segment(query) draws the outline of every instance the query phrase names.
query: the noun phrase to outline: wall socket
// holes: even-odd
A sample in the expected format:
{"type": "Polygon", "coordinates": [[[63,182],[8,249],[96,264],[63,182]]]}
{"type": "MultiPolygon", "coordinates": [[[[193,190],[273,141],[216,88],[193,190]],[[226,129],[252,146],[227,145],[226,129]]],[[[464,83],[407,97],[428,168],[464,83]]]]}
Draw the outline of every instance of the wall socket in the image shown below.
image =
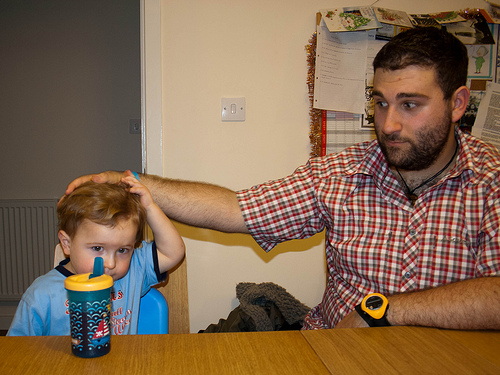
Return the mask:
{"type": "Polygon", "coordinates": [[[141,120],[139,119],[130,119],[129,122],[129,133],[132,134],[141,134],[141,120]]]}

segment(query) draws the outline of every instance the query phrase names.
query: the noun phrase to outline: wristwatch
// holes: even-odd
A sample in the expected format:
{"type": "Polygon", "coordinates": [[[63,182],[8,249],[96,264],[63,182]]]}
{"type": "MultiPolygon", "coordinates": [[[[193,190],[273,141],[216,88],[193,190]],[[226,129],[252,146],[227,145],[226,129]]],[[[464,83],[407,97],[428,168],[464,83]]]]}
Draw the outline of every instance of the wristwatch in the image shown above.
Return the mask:
{"type": "Polygon", "coordinates": [[[370,327],[382,327],[392,325],[387,321],[386,315],[388,308],[388,302],[387,298],[383,295],[378,293],[371,293],[364,297],[361,303],[355,307],[355,308],[358,313],[366,322],[370,327]]]}

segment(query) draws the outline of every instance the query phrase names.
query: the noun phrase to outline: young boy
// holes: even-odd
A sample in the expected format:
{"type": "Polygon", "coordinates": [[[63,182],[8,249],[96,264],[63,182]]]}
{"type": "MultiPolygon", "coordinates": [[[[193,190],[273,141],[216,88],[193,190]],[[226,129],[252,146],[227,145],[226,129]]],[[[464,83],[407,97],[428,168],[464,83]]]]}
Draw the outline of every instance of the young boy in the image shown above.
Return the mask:
{"type": "Polygon", "coordinates": [[[61,200],[58,207],[59,229],[58,236],[63,250],[67,258],[51,271],[35,280],[23,295],[8,333],[12,336],[59,335],[70,335],[70,324],[67,295],[64,285],[65,278],[70,275],[93,272],[94,257],[102,257],[104,262],[104,273],[113,277],[111,326],[113,334],[136,334],[137,330],[140,299],[153,285],[165,280],[167,271],[176,265],[184,256],[184,242],[171,222],[154,202],[148,189],[130,174],[122,179],[121,185],[109,184],[86,183],[61,200]],[[154,235],[154,242],[148,243],[143,241],[146,219],[154,235]]]}

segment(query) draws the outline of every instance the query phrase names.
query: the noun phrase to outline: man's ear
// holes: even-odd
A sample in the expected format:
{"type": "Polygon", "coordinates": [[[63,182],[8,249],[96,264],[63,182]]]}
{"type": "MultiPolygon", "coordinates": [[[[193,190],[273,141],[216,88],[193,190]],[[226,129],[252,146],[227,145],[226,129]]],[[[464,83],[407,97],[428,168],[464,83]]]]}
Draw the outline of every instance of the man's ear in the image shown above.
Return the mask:
{"type": "Polygon", "coordinates": [[[462,86],[456,90],[451,99],[452,119],[452,123],[457,123],[465,112],[469,101],[470,91],[466,86],[462,86]]]}
{"type": "Polygon", "coordinates": [[[61,246],[65,255],[68,256],[70,255],[71,242],[71,238],[70,237],[65,231],[61,230],[59,230],[58,235],[58,237],[60,241],[61,246]]]}

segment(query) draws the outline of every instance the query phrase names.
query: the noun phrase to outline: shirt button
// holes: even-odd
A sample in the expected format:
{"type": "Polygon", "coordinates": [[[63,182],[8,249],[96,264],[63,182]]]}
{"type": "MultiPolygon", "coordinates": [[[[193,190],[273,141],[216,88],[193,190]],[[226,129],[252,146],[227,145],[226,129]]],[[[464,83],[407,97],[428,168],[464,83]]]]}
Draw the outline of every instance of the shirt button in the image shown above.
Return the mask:
{"type": "Polygon", "coordinates": [[[413,236],[416,234],[416,230],[414,229],[410,229],[409,232],[410,235],[413,236]]]}
{"type": "Polygon", "coordinates": [[[411,272],[407,272],[404,274],[404,278],[406,279],[410,279],[411,277],[411,272]]]}

